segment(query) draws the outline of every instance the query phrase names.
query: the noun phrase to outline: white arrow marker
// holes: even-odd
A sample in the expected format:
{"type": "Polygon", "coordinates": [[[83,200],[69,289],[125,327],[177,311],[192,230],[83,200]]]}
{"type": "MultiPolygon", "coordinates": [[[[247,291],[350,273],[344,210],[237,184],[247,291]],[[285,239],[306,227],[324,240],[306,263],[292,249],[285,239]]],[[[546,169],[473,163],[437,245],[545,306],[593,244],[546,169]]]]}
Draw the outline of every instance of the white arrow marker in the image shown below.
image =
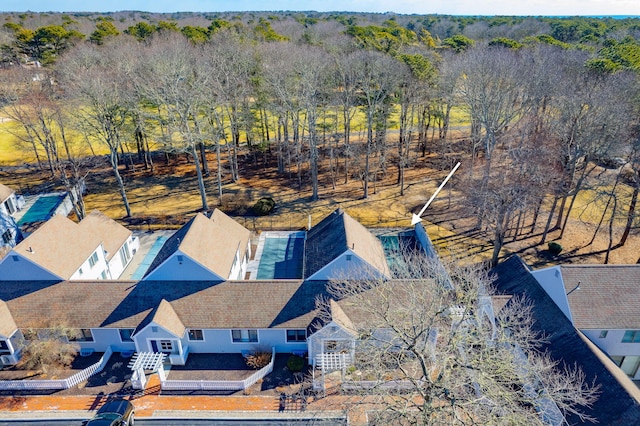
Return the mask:
{"type": "Polygon", "coordinates": [[[424,206],[417,215],[413,213],[411,223],[412,227],[423,219],[421,217],[430,204],[434,199],[459,167],[461,163],[458,162],[434,193],[424,206]]]}

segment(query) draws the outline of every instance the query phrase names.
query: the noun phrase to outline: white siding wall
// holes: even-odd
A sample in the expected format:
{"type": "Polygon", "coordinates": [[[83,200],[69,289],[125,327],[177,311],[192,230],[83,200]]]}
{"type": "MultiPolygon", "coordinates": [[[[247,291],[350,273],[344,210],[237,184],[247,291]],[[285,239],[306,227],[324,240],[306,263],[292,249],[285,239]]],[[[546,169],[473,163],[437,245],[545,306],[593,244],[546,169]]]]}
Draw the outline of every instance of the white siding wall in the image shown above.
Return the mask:
{"type": "Polygon", "coordinates": [[[134,342],[122,342],[120,339],[119,329],[107,328],[99,328],[97,329],[91,329],[94,340],[93,342],[75,342],[82,348],[89,348],[93,349],[97,352],[104,352],[110,345],[115,352],[136,350],[134,342]]]}
{"type": "Polygon", "coordinates": [[[244,276],[243,269],[246,270],[245,266],[243,263],[243,257],[240,256],[240,251],[236,250],[234,257],[234,261],[229,275],[226,279],[233,280],[242,280],[244,276]]]}
{"type": "Polygon", "coordinates": [[[89,260],[92,254],[88,256],[81,266],[73,274],[69,279],[72,280],[85,280],[102,279],[102,273],[106,270],[106,279],[111,279],[108,269],[108,267],[104,252],[104,248],[101,243],[94,252],[97,253],[98,260],[92,267],[89,260]],[[82,269],[82,275],[80,272],[82,269]]]}
{"type": "Polygon", "coordinates": [[[230,329],[203,329],[204,342],[189,342],[190,352],[201,353],[239,353],[243,350],[254,350],[258,347],[271,347],[272,342],[266,337],[265,330],[258,329],[258,342],[248,342],[234,343],[232,340],[232,334],[230,329]]]}
{"type": "Polygon", "coordinates": [[[554,301],[559,308],[560,308],[567,318],[573,322],[569,306],[565,287],[560,268],[556,266],[531,272],[532,275],[538,282],[545,291],[554,301]]]}
{"type": "Polygon", "coordinates": [[[129,253],[128,262],[124,263],[121,254],[121,250],[125,245],[119,247],[117,251],[113,256],[109,262],[109,269],[111,273],[111,279],[118,279],[124,270],[128,265],[131,261],[133,257],[132,248],[133,250],[133,238],[129,237],[126,242],[126,247],[129,253]]]}
{"type": "Polygon", "coordinates": [[[223,281],[224,279],[201,265],[179,251],[177,251],[164,262],[160,265],[144,279],[148,281],[159,280],[157,281],[172,280],[195,281],[223,281]],[[178,261],[178,256],[182,256],[182,262],[178,261]]]}
{"type": "Polygon", "coordinates": [[[152,323],[135,334],[134,339],[137,345],[139,351],[145,352],[146,351],[153,351],[149,340],[156,340],[167,339],[174,340],[176,339],[181,340],[182,336],[176,336],[163,328],[152,323]]]}
{"type": "MultiPolygon", "coordinates": [[[[640,356],[640,343],[621,343],[626,330],[614,329],[607,330],[607,336],[603,338],[599,337],[602,330],[590,329],[588,330],[581,330],[591,341],[608,355],[611,357],[622,356],[640,356]]],[[[640,367],[633,378],[635,380],[640,380],[640,367]]]]}
{"type": "MultiPolygon", "coordinates": [[[[203,329],[203,341],[192,341],[188,340],[188,330],[181,339],[183,348],[189,347],[189,353],[239,353],[243,350],[254,350],[257,348],[268,348],[275,347],[277,352],[288,353],[294,350],[307,350],[307,342],[286,343],[286,329],[258,329],[258,342],[250,342],[234,343],[232,340],[232,334],[230,329],[203,329]]],[[[169,333],[161,327],[158,327],[158,332],[153,333],[150,325],[136,334],[135,339],[140,349],[144,351],[150,351],[151,348],[148,343],[150,339],[176,339],[176,336],[169,333]]]]}
{"type": "Polygon", "coordinates": [[[18,207],[17,197],[16,197],[15,193],[12,193],[7,199],[2,202],[0,202],[0,212],[5,213],[3,214],[9,215],[16,211],[18,207]],[[6,207],[10,204],[13,210],[14,211],[9,211],[6,207]]]}
{"type": "Polygon", "coordinates": [[[626,356],[631,355],[640,356],[640,343],[621,343],[626,330],[621,330],[617,329],[611,330],[607,330],[607,335],[604,339],[599,337],[602,330],[597,330],[593,329],[585,330],[583,329],[582,331],[593,343],[610,356],[626,356]]]}
{"type": "Polygon", "coordinates": [[[3,280],[10,281],[18,281],[31,280],[35,281],[42,280],[58,280],[63,279],[33,263],[26,257],[11,251],[0,262],[0,276],[3,280]]]}

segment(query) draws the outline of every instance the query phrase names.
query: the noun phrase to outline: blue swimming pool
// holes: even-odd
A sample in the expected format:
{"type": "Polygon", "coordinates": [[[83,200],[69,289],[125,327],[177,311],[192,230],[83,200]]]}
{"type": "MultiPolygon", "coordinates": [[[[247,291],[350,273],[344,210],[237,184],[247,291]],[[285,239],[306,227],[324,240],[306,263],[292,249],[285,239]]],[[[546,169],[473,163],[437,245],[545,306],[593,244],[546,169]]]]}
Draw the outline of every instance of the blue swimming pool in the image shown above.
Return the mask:
{"type": "Polygon", "coordinates": [[[58,207],[63,201],[67,194],[62,194],[60,195],[48,195],[39,197],[18,222],[18,225],[28,224],[48,220],[55,212],[58,207]]]}
{"type": "Polygon", "coordinates": [[[156,240],[134,273],[131,278],[133,280],[141,280],[162,247],[164,243],[168,238],[163,236],[159,236],[156,240]]]}
{"type": "Polygon", "coordinates": [[[274,279],[297,279],[302,277],[302,272],[304,248],[304,237],[296,234],[292,234],[287,237],[267,237],[265,240],[262,254],[258,268],[257,279],[261,280],[274,279]]]}

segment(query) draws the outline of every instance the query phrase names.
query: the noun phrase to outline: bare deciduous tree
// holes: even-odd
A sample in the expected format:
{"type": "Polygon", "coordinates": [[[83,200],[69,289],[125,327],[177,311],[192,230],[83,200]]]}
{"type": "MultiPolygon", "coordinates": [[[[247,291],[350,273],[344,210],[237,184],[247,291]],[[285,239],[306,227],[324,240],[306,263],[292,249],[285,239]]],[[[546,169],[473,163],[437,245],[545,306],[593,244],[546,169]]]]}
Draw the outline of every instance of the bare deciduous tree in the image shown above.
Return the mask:
{"type": "Polygon", "coordinates": [[[20,361],[17,365],[21,368],[46,373],[52,370],[68,367],[74,359],[78,352],[79,346],[72,341],[79,337],[78,332],[79,331],[60,324],[39,328],[33,328],[25,330],[23,339],[21,343],[22,347],[22,352],[20,361]]]}
{"type": "Polygon", "coordinates": [[[531,327],[532,319],[526,301],[511,300],[498,312],[494,311],[491,296],[491,281],[483,269],[442,263],[417,255],[397,264],[393,280],[334,280],[329,285],[330,300],[324,304],[328,318],[336,319],[336,304],[349,320],[341,319],[357,337],[355,363],[342,374],[343,388],[355,396],[349,401],[353,404],[370,404],[369,417],[377,424],[544,424],[547,419],[571,413],[588,420],[588,416],[581,413],[579,406],[589,406],[597,397],[597,390],[585,382],[580,368],[560,365],[539,349],[542,339],[531,327]]]}
{"type": "Polygon", "coordinates": [[[88,139],[97,140],[109,150],[109,158],[119,189],[127,217],[132,215],[123,179],[119,171],[119,151],[122,145],[122,133],[128,118],[128,96],[131,80],[122,68],[123,62],[122,57],[125,50],[120,45],[106,44],[101,47],[83,45],[61,58],[58,65],[59,78],[65,88],[76,101],[74,112],[76,117],[75,123],[88,139]]]}
{"type": "Polygon", "coordinates": [[[197,180],[203,211],[209,210],[202,167],[207,157],[199,158],[198,149],[203,142],[205,135],[204,128],[205,120],[202,114],[207,85],[211,83],[211,74],[208,69],[200,46],[193,46],[186,38],[179,34],[169,33],[153,39],[147,50],[142,64],[139,69],[140,87],[144,97],[158,106],[158,122],[166,123],[167,129],[164,144],[167,149],[190,154],[196,170],[197,180]]]}

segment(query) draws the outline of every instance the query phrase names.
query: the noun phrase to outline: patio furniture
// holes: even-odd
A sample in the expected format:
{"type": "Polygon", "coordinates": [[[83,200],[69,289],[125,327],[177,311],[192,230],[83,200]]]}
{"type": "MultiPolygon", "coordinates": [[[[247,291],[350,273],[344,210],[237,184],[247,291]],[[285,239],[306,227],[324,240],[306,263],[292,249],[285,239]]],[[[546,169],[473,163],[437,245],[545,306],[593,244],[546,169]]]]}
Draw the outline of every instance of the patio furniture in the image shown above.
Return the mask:
{"type": "Polygon", "coordinates": [[[82,357],[87,357],[92,355],[95,351],[94,349],[88,348],[84,348],[80,350],[79,355],[82,357]]]}
{"type": "Polygon", "coordinates": [[[123,358],[129,358],[133,355],[134,351],[132,350],[128,350],[124,351],[121,351],[120,354],[123,358]]]}
{"type": "Polygon", "coordinates": [[[306,358],[308,353],[307,350],[294,350],[293,349],[292,354],[303,358],[306,358]]]}

